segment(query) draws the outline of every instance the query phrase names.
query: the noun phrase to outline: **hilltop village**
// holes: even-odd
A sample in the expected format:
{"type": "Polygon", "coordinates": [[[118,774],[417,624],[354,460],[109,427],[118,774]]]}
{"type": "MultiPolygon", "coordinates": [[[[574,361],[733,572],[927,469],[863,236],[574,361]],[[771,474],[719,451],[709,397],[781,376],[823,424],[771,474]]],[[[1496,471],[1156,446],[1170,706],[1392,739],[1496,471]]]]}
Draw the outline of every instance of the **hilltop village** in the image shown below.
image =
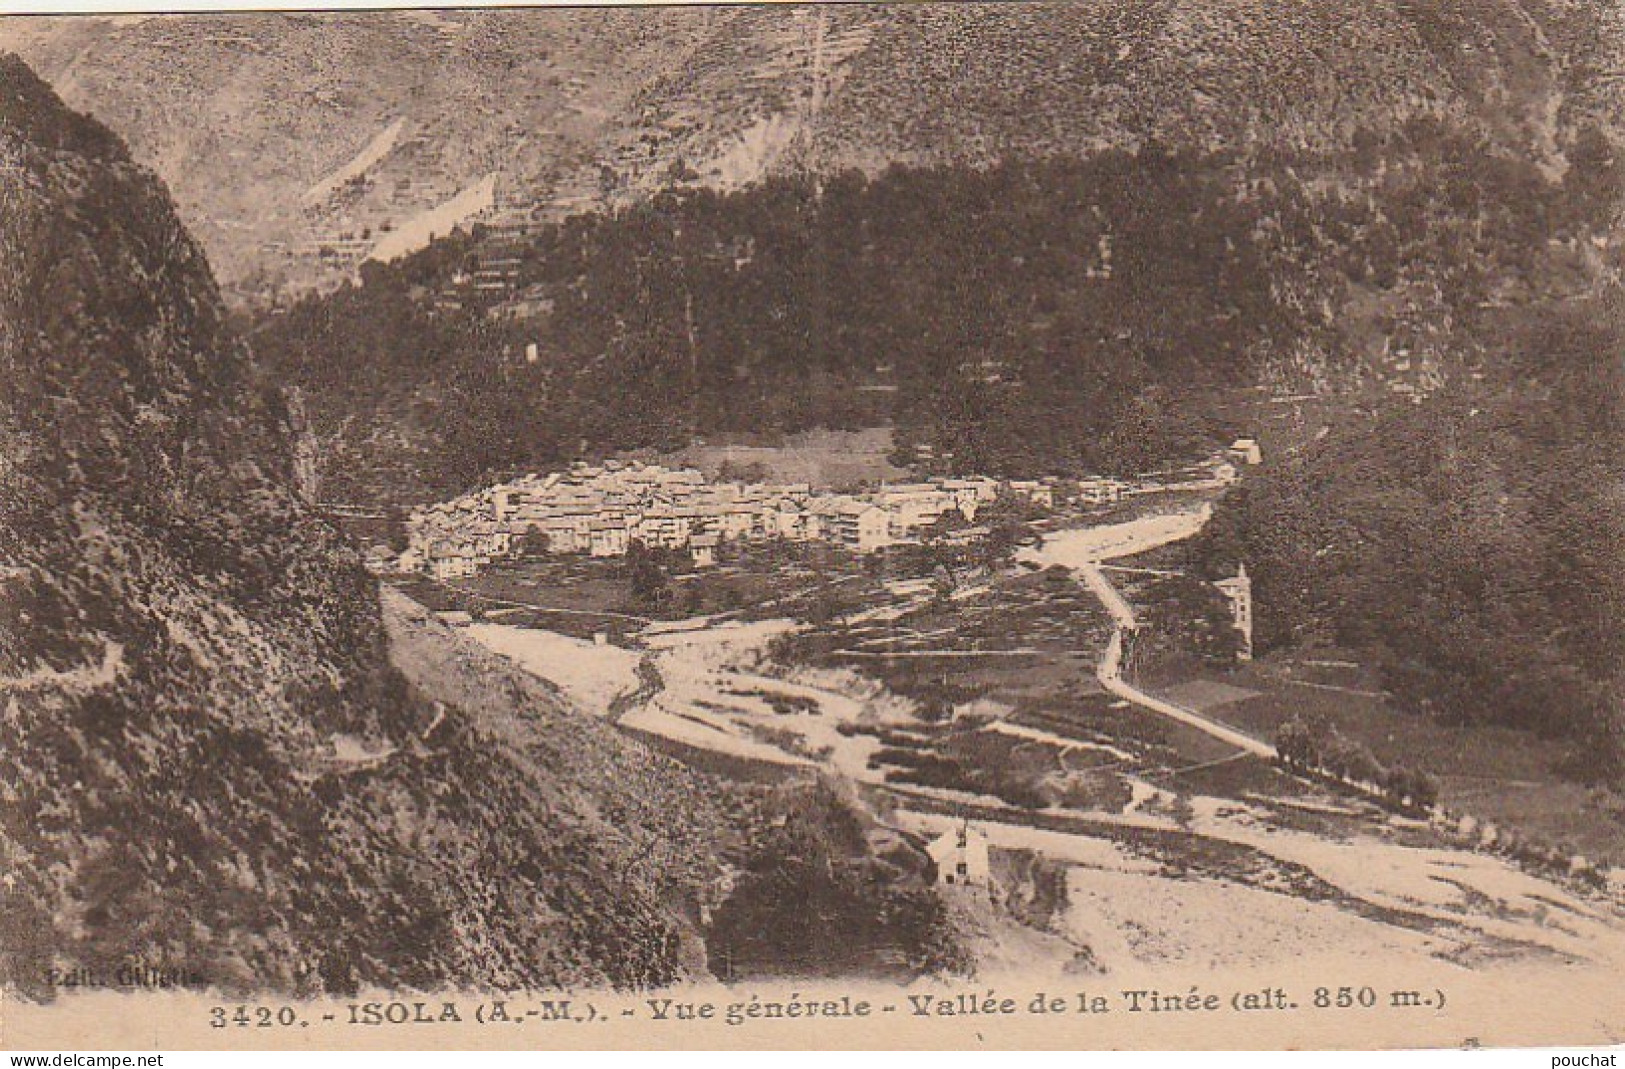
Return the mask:
{"type": "Polygon", "coordinates": [[[1221,485],[1235,478],[1234,460],[1247,463],[1247,449],[1232,449],[1230,455],[1193,468],[1130,482],[1113,478],[1000,480],[984,476],[938,478],[842,493],[795,484],[710,481],[699,470],[634,461],[581,462],[562,472],[529,475],[414,511],[408,518],[408,546],[395,565],[403,571],[424,572],[439,580],[470,576],[489,564],[515,555],[586,554],[595,557],[623,557],[633,545],[688,552],[697,568],[712,565],[723,543],[779,540],[830,543],[863,555],[921,538],[942,524],[973,524],[983,508],[1004,500],[1047,511],[1060,501],[1106,506],[1134,493],[1154,492],[1175,484],[1190,487],[1193,480],[1221,485]]]}

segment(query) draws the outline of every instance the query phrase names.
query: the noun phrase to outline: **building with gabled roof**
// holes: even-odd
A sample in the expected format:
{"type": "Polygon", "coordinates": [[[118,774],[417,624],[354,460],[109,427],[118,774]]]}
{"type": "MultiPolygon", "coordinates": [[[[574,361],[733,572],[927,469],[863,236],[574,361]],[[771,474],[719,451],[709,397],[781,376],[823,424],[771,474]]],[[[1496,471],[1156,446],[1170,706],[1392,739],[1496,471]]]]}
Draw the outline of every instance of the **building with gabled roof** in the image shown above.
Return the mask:
{"type": "Polygon", "coordinates": [[[992,885],[988,836],[967,821],[948,830],[928,844],[926,849],[935,866],[937,883],[942,886],[977,888],[988,888],[992,885]]]}
{"type": "Polygon", "coordinates": [[[1251,466],[1260,464],[1262,460],[1261,447],[1255,439],[1248,437],[1236,439],[1226,452],[1227,457],[1238,463],[1251,466]]]}
{"type": "Polygon", "coordinates": [[[624,555],[629,547],[630,541],[630,532],[626,517],[621,515],[611,515],[591,520],[589,524],[589,553],[595,557],[607,557],[624,555]]]}

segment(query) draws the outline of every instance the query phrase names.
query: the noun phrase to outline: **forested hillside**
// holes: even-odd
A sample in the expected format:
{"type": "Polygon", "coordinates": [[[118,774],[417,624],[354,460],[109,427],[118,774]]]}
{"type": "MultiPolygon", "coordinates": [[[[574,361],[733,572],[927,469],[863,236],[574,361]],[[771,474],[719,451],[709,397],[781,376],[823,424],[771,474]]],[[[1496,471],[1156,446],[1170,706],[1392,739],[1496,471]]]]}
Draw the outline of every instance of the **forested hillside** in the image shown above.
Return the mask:
{"type": "Polygon", "coordinates": [[[1614,166],[1600,133],[1583,132],[1562,180],[1428,119],[1391,138],[1358,137],[1359,148],[1323,156],[1110,150],[1081,159],[1018,161],[983,170],[952,168],[778,179],[731,194],[684,189],[610,215],[580,215],[519,240],[456,235],[396,265],[369,265],[360,283],[261,317],[255,343],[301,400],[322,459],[322,496],[368,499],[438,495],[501,473],[616,449],[675,445],[718,430],[781,431],[894,423],[904,447],[925,443],[960,469],[1011,475],[1056,470],[1140,470],[1206,448],[1231,429],[1205,410],[1214,388],[1265,381],[1320,388],[1367,379],[1426,390],[1484,359],[1476,339],[1453,326],[1487,303],[1522,303],[1591,282],[1596,251],[1582,241],[1609,217],[1614,166]],[[521,260],[506,288],[479,291],[467,282],[494,255],[521,260]]]}

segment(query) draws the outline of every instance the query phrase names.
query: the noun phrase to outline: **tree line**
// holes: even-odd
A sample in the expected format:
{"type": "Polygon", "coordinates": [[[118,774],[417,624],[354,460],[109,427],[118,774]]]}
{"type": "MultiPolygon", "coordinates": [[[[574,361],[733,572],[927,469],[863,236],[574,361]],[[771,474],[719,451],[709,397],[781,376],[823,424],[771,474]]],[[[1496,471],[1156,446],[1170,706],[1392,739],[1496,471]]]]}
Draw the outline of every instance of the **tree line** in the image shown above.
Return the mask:
{"type": "Polygon", "coordinates": [[[1152,144],[1071,158],[1014,160],[985,170],[958,166],[777,178],[731,193],[684,186],[632,207],[540,224],[524,236],[456,233],[397,263],[365,265],[356,282],[264,313],[254,326],[257,351],[298,395],[318,442],[327,497],[433,496],[502,473],[620,449],[680,445],[697,435],[894,425],[902,451],[952,470],[1018,475],[1061,470],[1134,471],[1197,453],[1220,435],[1205,397],[1307,349],[1345,360],[1336,305],[1351,285],[1383,289],[1450,307],[1470,307],[1524,274],[1535,237],[1573,226],[1582,190],[1553,209],[1553,185],[1534,168],[1436,123],[1420,120],[1340,154],[1171,150],[1152,144]],[[457,283],[495,256],[519,260],[510,289],[483,291],[457,283]]]}

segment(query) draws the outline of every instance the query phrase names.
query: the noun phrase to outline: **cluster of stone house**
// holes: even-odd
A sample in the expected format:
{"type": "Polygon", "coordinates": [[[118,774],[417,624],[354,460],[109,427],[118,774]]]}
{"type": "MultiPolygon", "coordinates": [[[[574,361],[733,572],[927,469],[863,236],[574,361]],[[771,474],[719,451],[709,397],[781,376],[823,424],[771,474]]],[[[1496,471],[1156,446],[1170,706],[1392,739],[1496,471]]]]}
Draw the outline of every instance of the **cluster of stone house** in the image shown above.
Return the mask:
{"type": "MultiPolygon", "coordinates": [[[[528,476],[415,511],[409,519],[409,546],[397,564],[404,570],[421,570],[443,579],[467,576],[518,551],[614,557],[624,555],[632,544],[688,551],[697,566],[713,564],[721,543],[774,540],[830,542],[863,554],[916,538],[950,511],[966,522],[974,521],[980,509],[1003,495],[1013,495],[1041,507],[1053,507],[1056,487],[1053,480],[1001,482],[986,477],[942,478],[924,482],[888,485],[853,495],[814,490],[807,484],[710,482],[698,471],[636,462],[607,461],[596,465],[577,464],[565,472],[528,476]]],[[[1116,492],[1104,484],[1085,491],[1098,496],[1116,492]]]]}

